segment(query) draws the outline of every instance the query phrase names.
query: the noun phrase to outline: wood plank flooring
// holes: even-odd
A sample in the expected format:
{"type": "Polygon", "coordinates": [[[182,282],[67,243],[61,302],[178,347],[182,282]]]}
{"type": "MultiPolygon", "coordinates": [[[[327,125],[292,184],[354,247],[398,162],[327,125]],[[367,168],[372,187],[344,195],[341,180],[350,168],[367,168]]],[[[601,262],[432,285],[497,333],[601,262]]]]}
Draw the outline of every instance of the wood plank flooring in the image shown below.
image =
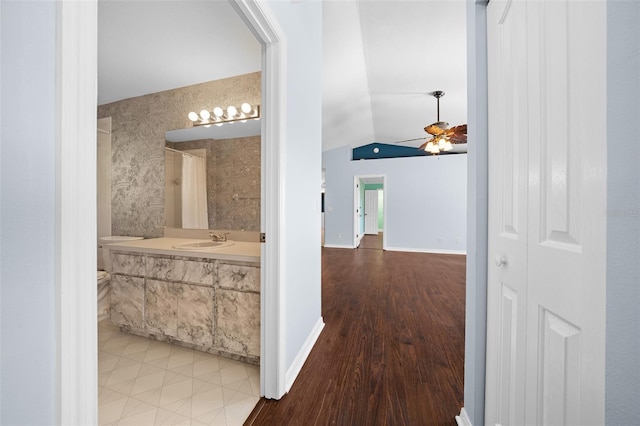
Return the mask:
{"type": "Polygon", "coordinates": [[[359,249],[372,249],[383,250],[383,233],[381,232],[377,235],[364,235],[360,243],[359,249]]]}
{"type": "Polygon", "coordinates": [[[463,403],[465,256],[364,250],[351,250],[323,248],[322,269],[322,302],[325,327],[290,392],[278,401],[261,399],[244,425],[455,425],[454,416],[458,414],[463,403]]]}

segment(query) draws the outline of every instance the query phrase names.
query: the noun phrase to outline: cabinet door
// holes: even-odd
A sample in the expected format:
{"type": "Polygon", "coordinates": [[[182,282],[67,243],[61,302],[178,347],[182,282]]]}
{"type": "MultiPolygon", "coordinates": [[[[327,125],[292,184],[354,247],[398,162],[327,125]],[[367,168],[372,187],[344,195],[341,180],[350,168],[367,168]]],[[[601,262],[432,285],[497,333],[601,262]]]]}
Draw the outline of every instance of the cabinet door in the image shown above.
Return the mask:
{"type": "Polygon", "coordinates": [[[147,331],[154,334],[167,336],[175,338],[178,334],[177,320],[178,298],[180,291],[180,285],[176,283],[147,279],[145,293],[145,319],[147,331]]]}
{"type": "Polygon", "coordinates": [[[260,295],[256,293],[243,292],[219,288],[217,296],[217,310],[216,317],[217,325],[216,344],[223,350],[240,355],[258,357],[260,353],[260,295]]]}
{"type": "Polygon", "coordinates": [[[213,323],[214,291],[213,287],[199,286],[181,283],[179,295],[177,299],[177,338],[181,341],[209,347],[213,345],[213,323]]]}
{"type": "Polygon", "coordinates": [[[144,278],[133,277],[120,275],[112,275],[110,282],[110,291],[111,321],[116,324],[144,330],[143,310],[144,304],[144,278]]]}

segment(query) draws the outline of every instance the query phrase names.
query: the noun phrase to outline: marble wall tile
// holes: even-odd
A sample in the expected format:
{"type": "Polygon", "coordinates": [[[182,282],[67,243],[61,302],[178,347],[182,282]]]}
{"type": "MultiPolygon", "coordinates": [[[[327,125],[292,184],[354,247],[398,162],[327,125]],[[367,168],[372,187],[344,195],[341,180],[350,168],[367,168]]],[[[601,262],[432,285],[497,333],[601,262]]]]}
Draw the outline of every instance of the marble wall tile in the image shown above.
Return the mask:
{"type": "Polygon", "coordinates": [[[111,175],[112,197],[112,235],[128,235],[149,237],[162,237],[165,225],[164,198],[165,177],[164,132],[192,126],[186,115],[191,111],[218,106],[240,105],[243,101],[258,105],[261,101],[261,78],[258,72],[123,100],[98,106],[98,118],[112,117],[112,166],[111,175]]]}
{"type": "Polygon", "coordinates": [[[123,274],[137,276],[144,276],[146,268],[145,265],[145,257],[141,255],[126,254],[110,251],[111,263],[111,273],[123,274]]]}
{"type": "Polygon", "coordinates": [[[216,321],[217,325],[216,344],[223,350],[246,356],[260,356],[260,295],[255,293],[247,293],[223,289],[219,289],[217,295],[217,304],[216,321]]]}
{"type": "Polygon", "coordinates": [[[180,285],[174,283],[147,279],[145,291],[145,319],[146,327],[148,332],[166,336],[176,337],[178,334],[177,314],[180,289],[180,285]]]}
{"type": "Polygon", "coordinates": [[[225,288],[243,291],[249,291],[260,292],[260,268],[258,267],[219,263],[218,268],[219,286],[225,288]]]}
{"type": "Polygon", "coordinates": [[[181,293],[178,299],[177,322],[177,336],[179,340],[186,342],[209,347],[213,345],[213,322],[214,300],[214,289],[210,287],[182,284],[180,284],[181,293]]]}
{"type": "Polygon", "coordinates": [[[154,257],[147,257],[146,274],[148,277],[171,281],[178,281],[187,282],[212,286],[214,279],[214,266],[213,262],[195,261],[154,257]]]}
{"type": "Polygon", "coordinates": [[[111,308],[111,321],[119,325],[123,325],[144,330],[144,320],[143,316],[144,308],[144,292],[145,282],[144,278],[131,277],[116,274],[111,276],[110,282],[111,290],[110,302],[111,308]]]}

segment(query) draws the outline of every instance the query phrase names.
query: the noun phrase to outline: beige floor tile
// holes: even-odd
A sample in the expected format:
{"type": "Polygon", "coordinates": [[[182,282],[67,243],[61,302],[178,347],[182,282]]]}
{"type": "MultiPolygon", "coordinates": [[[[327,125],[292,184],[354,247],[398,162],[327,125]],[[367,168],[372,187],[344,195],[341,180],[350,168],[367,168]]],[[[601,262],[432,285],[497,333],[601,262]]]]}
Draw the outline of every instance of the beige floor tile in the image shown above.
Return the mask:
{"type": "Polygon", "coordinates": [[[242,425],[258,401],[259,389],[259,367],[174,345],[124,333],[108,321],[103,321],[98,326],[98,376],[99,426],[124,425],[242,425]]]}
{"type": "Polygon", "coordinates": [[[147,392],[154,389],[161,388],[163,385],[166,372],[162,370],[155,373],[136,378],[133,386],[130,392],[131,395],[134,395],[142,393],[147,392]]]}
{"type": "Polygon", "coordinates": [[[224,385],[236,382],[240,380],[248,378],[247,372],[243,365],[234,365],[220,370],[221,376],[221,383],[224,385]]]}
{"type": "Polygon", "coordinates": [[[204,414],[224,407],[223,389],[216,389],[194,395],[191,400],[191,417],[198,417],[204,414]]]}
{"type": "Polygon", "coordinates": [[[99,406],[98,412],[99,424],[106,424],[118,421],[120,419],[128,398],[124,397],[119,399],[108,402],[102,403],[99,406]]]}
{"type": "Polygon", "coordinates": [[[225,410],[227,425],[236,425],[241,426],[247,418],[250,413],[257,403],[260,398],[254,397],[250,397],[239,401],[233,404],[225,406],[225,410]]]}
{"type": "Polygon", "coordinates": [[[118,426],[133,426],[150,425],[154,425],[157,416],[158,408],[152,406],[152,408],[142,412],[129,416],[123,418],[118,422],[118,426]]]}

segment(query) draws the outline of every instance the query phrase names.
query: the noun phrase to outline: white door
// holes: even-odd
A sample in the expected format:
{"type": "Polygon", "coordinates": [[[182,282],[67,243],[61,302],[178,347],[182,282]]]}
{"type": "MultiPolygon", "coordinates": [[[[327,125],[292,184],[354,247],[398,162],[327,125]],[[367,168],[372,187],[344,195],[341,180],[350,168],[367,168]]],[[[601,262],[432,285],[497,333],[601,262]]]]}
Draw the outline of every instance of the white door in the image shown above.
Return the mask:
{"type": "Polygon", "coordinates": [[[372,235],[378,235],[378,190],[365,190],[365,234],[372,235]]]}
{"type": "Polygon", "coordinates": [[[568,0],[530,2],[492,0],[488,6],[489,122],[489,251],[487,319],[486,424],[529,424],[533,425],[604,424],[605,308],[606,108],[606,3],[568,0]]]}

